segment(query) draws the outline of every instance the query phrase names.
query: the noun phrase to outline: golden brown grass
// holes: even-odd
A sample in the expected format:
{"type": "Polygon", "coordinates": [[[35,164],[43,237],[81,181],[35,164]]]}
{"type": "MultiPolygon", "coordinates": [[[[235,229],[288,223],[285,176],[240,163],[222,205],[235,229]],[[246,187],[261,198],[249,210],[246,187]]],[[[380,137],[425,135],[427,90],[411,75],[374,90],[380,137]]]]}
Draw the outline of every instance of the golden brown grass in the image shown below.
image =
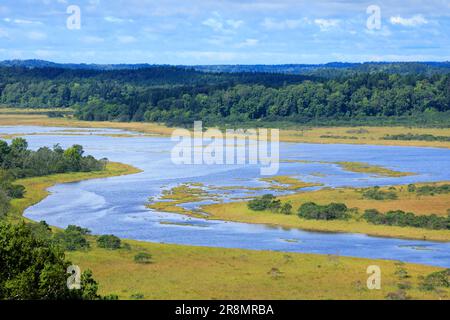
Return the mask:
{"type": "MultiPolygon", "coordinates": [[[[391,261],[361,259],[335,256],[229,249],[187,246],[127,241],[131,249],[121,249],[113,251],[99,248],[92,242],[92,248],[87,251],[70,252],[66,255],[74,263],[80,266],[82,270],[91,269],[100,284],[100,293],[105,294],[117,294],[122,299],[129,299],[132,294],[142,294],[145,299],[384,299],[388,293],[397,291],[397,286],[400,281],[395,274],[396,268],[395,263],[391,261]],[[369,265],[379,265],[382,273],[382,290],[368,290],[366,284],[368,276],[365,271],[369,265]],[[139,252],[149,252],[153,257],[153,264],[136,264],[132,258],[139,252]]],[[[410,264],[404,264],[411,278],[407,279],[413,287],[407,294],[414,299],[448,299],[448,289],[440,293],[418,290],[418,277],[442,269],[433,267],[410,264]]]]}
{"type": "MultiPolygon", "coordinates": [[[[246,202],[206,205],[202,209],[208,213],[210,219],[214,219],[281,226],[289,228],[297,228],[316,231],[361,233],[376,236],[443,241],[450,241],[450,230],[430,230],[419,228],[373,225],[361,220],[354,219],[347,221],[325,221],[300,219],[294,212],[290,215],[285,215],[269,212],[271,211],[257,212],[248,209],[246,202]]],[[[304,203],[311,201],[323,205],[333,202],[345,203],[350,208],[357,208],[361,212],[367,209],[376,209],[382,212],[393,210],[401,210],[418,214],[430,214],[447,215],[447,211],[450,207],[450,196],[445,194],[430,196],[418,196],[414,193],[408,193],[406,186],[396,186],[398,200],[377,200],[363,199],[361,193],[358,189],[348,188],[331,189],[329,188],[316,191],[299,193],[292,195],[280,197],[283,202],[290,201],[295,211],[304,203]]],[[[386,187],[379,190],[387,190],[386,187]]]]}
{"type": "MultiPolygon", "coordinates": [[[[352,127],[329,127],[307,128],[299,126],[298,128],[290,129],[282,129],[280,132],[280,140],[286,142],[321,143],[365,144],[380,145],[413,146],[420,146],[450,148],[450,142],[440,141],[412,141],[390,140],[381,140],[381,138],[388,134],[392,135],[405,133],[406,132],[414,134],[430,134],[438,136],[450,136],[450,128],[419,128],[397,127],[361,127],[368,132],[356,134],[354,133],[347,133],[356,129],[352,127]],[[320,138],[325,135],[346,136],[357,136],[358,139],[320,138]]],[[[165,136],[170,136],[174,129],[161,124],[153,123],[118,122],[80,121],[69,117],[63,118],[49,118],[44,114],[31,114],[15,109],[16,114],[7,114],[6,111],[0,112],[0,125],[30,125],[43,126],[95,128],[113,128],[165,136]]],[[[0,108],[0,110],[10,110],[0,108]]]]}

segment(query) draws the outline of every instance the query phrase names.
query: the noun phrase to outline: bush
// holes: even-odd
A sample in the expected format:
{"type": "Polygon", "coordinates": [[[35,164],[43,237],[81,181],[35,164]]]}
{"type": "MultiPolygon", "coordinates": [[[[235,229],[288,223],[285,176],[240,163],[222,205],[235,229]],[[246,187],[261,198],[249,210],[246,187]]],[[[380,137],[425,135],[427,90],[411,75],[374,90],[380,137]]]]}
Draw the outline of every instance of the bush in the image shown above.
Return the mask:
{"type": "Polygon", "coordinates": [[[377,209],[369,209],[364,212],[363,218],[368,222],[373,224],[382,225],[386,225],[406,227],[406,226],[413,227],[430,229],[435,230],[443,230],[450,229],[450,216],[446,217],[438,216],[434,214],[417,216],[413,213],[409,212],[407,213],[403,211],[399,210],[394,211],[390,211],[385,214],[380,213],[377,209]]]}
{"type": "Polygon", "coordinates": [[[289,202],[285,203],[281,206],[281,207],[280,211],[281,213],[286,215],[290,215],[292,210],[292,204],[289,202]]]}
{"type": "Polygon", "coordinates": [[[341,203],[332,203],[328,205],[321,206],[313,202],[309,202],[303,204],[298,211],[298,216],[305,219],[328,220],[344,220],[349,218],[348,209],[346,205],[341,203]]]}
{"type": "Polygon", "coordinates": [[[152,256],[151,255],[151,254],[144,252],[139,252],[141,253],[137,253],[134,257],[134,261],[137,263],[143,264],[147,264],[151,263],[152,256]]]}
{"type": "Polygon", "coordinates": [[[248,208],[255,211],[263,211],[269,209],[272,203],[276,198],[271,194],[266,194],[259,198],[254,199],[249,201],[248,204],[248,208]]]}
{"type": "Polygon", "coordinates": [[[281,212],[285,214],[290,214],[290,209],[292,209],[292,206],[288,203],[282,205],[281,201],[271,194],[266,194],[259,198],[254,199],[248,202],[248,208],[254,211],[260,211],[269,210],[275,213],[281,212]]]}
{"type": "Polygon", "coordinates": [[[113,235],[101,235],[97,240],[97,245],[102,248],[114,250],[117,249],[119,249],[121,245],[121,239],[113,235]]]}
{"type": "Polygon", "coordinates": [[[380,187],[375,187],[370,189],[363,192],[363,198],[367,199],[378,200],[393,200],[398,199],[398,198],[397,194],[393,191],[383,191],[378,188],[380,187]]]}
{"type": "Polygon", "coordinates": [[[450,269],[446,269],[446,270],[435,272],[428,275],[424,278],[422,280],[419,286],[420,289],[425,291],[429,291],[433,290],[437,288],[449,288],[450,286],[450,269]]]}
{"type": "Polygon", "coordinates": [[[55,235],[55,242],[62,246],[63,249],[69,251],[73,251],[77,250],[86,249],[90,246],[85,236],[91,231],[77,226],[69,225],[64,231],[55,235]]]}

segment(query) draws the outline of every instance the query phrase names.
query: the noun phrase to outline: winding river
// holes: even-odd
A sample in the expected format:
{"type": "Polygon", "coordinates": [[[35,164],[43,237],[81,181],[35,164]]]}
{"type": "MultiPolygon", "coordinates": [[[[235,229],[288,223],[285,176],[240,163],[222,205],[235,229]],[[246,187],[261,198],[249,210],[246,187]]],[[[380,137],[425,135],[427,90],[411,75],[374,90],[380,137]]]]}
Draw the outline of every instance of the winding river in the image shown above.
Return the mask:
{"type": "MultiPolygon", "coordinates": [[[[60,227],[74,224],[89,228],[94,234],[114,234],[120,237],[146,241],[189,245],[324,254],[395,260],[446,267],[450,267],[450,243],[372,237],[360,234],[306,232],[301,230],[276,228],[267,226],[200,219],[175,214],[153,211],[144,207],[150,197],[158,197],[162,191],[182,183],[199,183],[216,186],[242,186],[243,190],[235,190],[223,194],[223,200],[255,194],[244,187],[264,186],[264,182],[259,181],[259,167],[255,165],[210,166],[206,165],[175,165],[171,162],[170,153],[174,145],[170,138],[145,136],[129,132],[126,137],[113,137],[107,135],[127,132],[111,129],[91,129],[14,126],[0,128],[0,134],[23,134],[32,149],[58,143],[65,147],[75,144],[83,145],[87,154],[133,165],[143,170],[140,174],[57,185],[51,188],[51,195],[38,204],[26,210],[25,216],[36,221],[45,220],[50,224],[60,227]]],[[[282,162],[278,175],[294,175],[305,181],[318,182],[330,187],[351,186],[361,187],[450,180],[450,149],[355,145],[311,144],[281,143],[280,148],[281,160],[307,160],[307,162],[282,162]],[[398,178],[375,177],[365,174],[348,172],[336,165],[319,161],[356,161],[385,166],[392,169],[417,173],[416,175],[398,178]]]]}

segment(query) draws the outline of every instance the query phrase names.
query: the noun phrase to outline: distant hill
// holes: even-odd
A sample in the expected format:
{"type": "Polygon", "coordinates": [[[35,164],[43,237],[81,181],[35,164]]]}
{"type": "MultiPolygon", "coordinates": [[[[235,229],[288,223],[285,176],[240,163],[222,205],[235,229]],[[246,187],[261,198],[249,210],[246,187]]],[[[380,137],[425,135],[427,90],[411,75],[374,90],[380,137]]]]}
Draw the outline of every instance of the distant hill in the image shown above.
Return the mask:
{"type": "MultiPolygon", "coordinates": [[[[333,62],[325,64],[293,64],[271,65],[195,65],[191,66],[179,65],[175,67],[188,69],[192,69],[203,72],[228,73],[277,73],[299,75],[313,75],[323,77],[332,78],[338,76],[346,76],[353,73],[361,73],[384,72],[394,74],[424,74],[428,75],[437,74],[444,74],[450,72],[450,62],[369,62],[359,63],[333,62]]],[[[0,63],[0,67],[48,68],[58,68],[78,70],[99,70],[103,71],[114,70],[130,70],[156,68],[163,67],[169,65],[146,64],[88,64],[58,63],[42,60],[5,60],[0,63]]]]}

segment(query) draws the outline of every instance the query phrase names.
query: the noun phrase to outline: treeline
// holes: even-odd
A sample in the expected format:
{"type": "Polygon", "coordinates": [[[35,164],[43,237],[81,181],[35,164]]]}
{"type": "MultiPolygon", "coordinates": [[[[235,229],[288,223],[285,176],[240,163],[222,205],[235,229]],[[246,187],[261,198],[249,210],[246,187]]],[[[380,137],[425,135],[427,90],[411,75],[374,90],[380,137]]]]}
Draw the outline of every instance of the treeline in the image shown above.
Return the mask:
{"type": "Polygon", "coordinates": [[[403,210],[389,211],[384,214],[375,209],[370,209],[365,211],[364,216],[363,214],[364,219],[370,223],[378,225],[384,225],[406,227],[412,227],[429,229],[436,230],[450,230],[450,214],[448,217],[438,216],[434,214],[428,215],[415,215],[414,213],[401,211],[403,210]]]}
{"type": "Polygon", "coordinates": [[[84,156],[84,151],[82,145],[75,145],[65,150],[58,144],[51,149],[47,147],[42,147],[35,151],[29,150],[27,141],[22,138],[14,138],[9,146],[7,142],[0,140],[0,170],[5,170],[15,179],[29,177],[41,176],[59,173],[74,172],[82,172],[99,171],[105,169],[106,159],[98,160],[91,156],[84,156]]]}
{"type": "Polygon", "coordinates": [[[52,174],[72,172],[82,172],[99,171],[104,170],[107,159],[98,160],[91,156],[84,156],[83,146],[75,145],[65,150],[58,145],[56,145],[51,149],[47,147],[40,148],[36,151],[29,150],[27,141],[22,138],[14,138],[10,144],[0,139],[0,218],[4,217],[10,209],[10,199],[19,199],[24,197],[25,189],[22,185],[14,183],[16,179],[30,177],[43,176],[52,174]]]}
{"type": "MultiPolygon", "coordinates": [[[[171,67],[155,67],[146,69],[105,71],[93,70],[75,70],[59,68],[0,68],[0,104],[22,107],[74,107],[78,118],[83,120],[146,121],[164,122],[170,125],[192,125],[193,120],[202,120],[208,125],[214,125],[261,121],[287,121],[295,123],[330,122],[342,123],[361,119],[374,122],[397,118],[402,119],[421,119],[423,114],[440,114],[450,111],[450,77],[448,73],[429,76],[421,73],[400,75],[387,72],[364,72],[329,80],[312,76],[304,76],[268,73],[203,73],[191,69],[171,67]]],[[[448,116],[435,116],[433,122],[448,123],[448,116]]]]}

